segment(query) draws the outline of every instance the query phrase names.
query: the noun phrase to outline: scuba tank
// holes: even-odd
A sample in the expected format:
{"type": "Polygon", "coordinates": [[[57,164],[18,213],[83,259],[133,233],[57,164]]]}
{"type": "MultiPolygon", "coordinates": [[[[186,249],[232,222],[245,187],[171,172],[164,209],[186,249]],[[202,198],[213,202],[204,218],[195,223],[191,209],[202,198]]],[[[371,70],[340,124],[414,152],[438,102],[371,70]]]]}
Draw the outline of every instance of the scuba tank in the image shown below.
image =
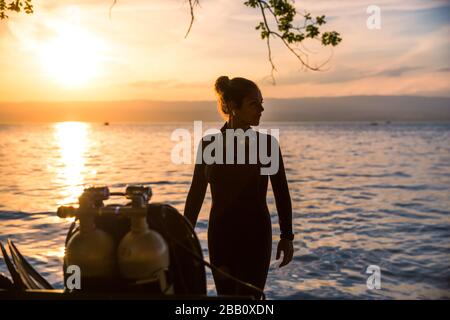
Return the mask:
{"type": "Polygon", "coordinates": [[[110,192],[106,187],[86,189],[80,199],[80,208],[68,207],[59,207],[58,214],[61,218],[76,217],[68,232],[66,240],[66,253],[64,261],[64,278],[65,286],[70,273],[65,272],[70,263],[81,264],[82,283],[81,291],[135,292],[189,294],[207,295],[206,277],[201,246],[190,223],[172,206],[159,203],[148,203],[151,196],[151,187],[135,186],[127,186],[126,192],[110,192]],[[104,243],[112,243],[105,238],[113,237],[114,266],[110,267],[110,251],[105,249],[103,244],[101,251],[109,253],[104,255],[98,251],[96,240],[89,240],[80,247],[74,239],[82,234],[77,226],[80,219],[82,230],[93,236],[94,229],[99,238],[104,238],[104,243]],[[103,205],[103,201],[114,196],[125,197],[132,201],[126,205],[116,204],[103,205]],[[85,260],[93,262],[90,267],[85,260]],[[83,277],[89,274],[89,278],[83,277]]]}
{"type": "Polygon", "coordinates": [[[131,200],[131,209],[124,210],[126,215],[131,219],[131,227],[129,232],[124,236],[119,245],[117,251],[118,265],[121,276],[135,285],[139,285],[136,289],[161,293],[172,293],[173,290],[168,278],[168,272],[170,263],[168,246],[165,240],[158,232],[149,229],[147,221],[147,204],[151,195],[150,187],[134,186],[129,186],[126,190],[126,197],[131,200]]]}
{"type": "Polygon", "coordinates": [[[99,290],[104,289],[111,283],[111,279],[116,276],[117,272],[116,255],[116,246],[112,236],[100,229],[96,228],[95,221],[95,216],[100,208],[103,206],[103,200],[109,199],[109,191],[107,187],[92,187],[84,190],[83,194],[79,198],[79,208],[67,207],[62,206],[58,208],[57,215],[62,218],[75,217],[79,219],[79,230],[74,232],[67,241],[64,259],[64,277],[65,287],[67,278],[71,274],[67,274],[67,267],[74,265],[79,267],[81,282],[81,289],[94,290],[99,290]]]}

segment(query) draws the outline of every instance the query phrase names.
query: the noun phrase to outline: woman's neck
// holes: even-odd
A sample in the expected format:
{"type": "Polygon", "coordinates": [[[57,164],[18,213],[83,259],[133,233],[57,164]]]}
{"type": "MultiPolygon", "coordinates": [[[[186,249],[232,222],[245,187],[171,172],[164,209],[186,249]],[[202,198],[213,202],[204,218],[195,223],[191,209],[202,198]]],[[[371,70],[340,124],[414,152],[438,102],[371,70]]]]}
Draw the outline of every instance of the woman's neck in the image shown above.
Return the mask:
{"type": "Polygon", "coordinates": [[[233,117],[230,116],[229,120],[227,122],[227,127],[231,129],[242,129],[246,130],[247,129],[251,127],[247,124],[240,121],[237,118],[233,117]]]}

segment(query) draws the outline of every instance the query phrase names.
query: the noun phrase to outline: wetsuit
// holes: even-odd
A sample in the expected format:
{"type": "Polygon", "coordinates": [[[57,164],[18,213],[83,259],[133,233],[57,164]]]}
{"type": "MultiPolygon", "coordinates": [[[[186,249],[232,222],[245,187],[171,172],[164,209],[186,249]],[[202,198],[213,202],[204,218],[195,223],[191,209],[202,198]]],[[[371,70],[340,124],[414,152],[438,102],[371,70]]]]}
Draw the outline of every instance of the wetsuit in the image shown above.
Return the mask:
{"type": "MultiPolygon", "coordinates": [[[[233,164],[223,164],[217,163],[207,164],[204,160],[196,164],[191,189],[187,200],[184,214],[195,227],[208,182],[209,183],[212,197],[212,205],[210,213],[208,228],[208,246],[211,263],[243,281],[250,283],[264,290],[271,257],[272,238],[270,214],[266,202],[268,175],[261,175],[260,169],[265,166],[258,160],[256,164],[249,163],[247,140],[245,164],[237,164],[236,157],[233,164]]],[[[281,232],[281,238],[292,239],[292,207],[281,153],[277,143],[277,149],[279,160],[279,170],[270,177],[275,197],[281,232]]],[[[245,295],[250,294],[255,296],[255,291],[223,277],[220,273],[212,271],[218,294],[230,295],[234,294],[245,295]]],[[[202,152],[214,138],[209,141],[202,140],[202,152]]],[[[220,133],[225,140],[225,131],[228,127],[226,122],[220,133]]],[[[267,150],[271,150],[270,143],[275,139],[266,139],[269,145],[267,150]]],[[[262,133],[256,132],[257,140],[261,139],[262,133]]],[[[226,142],[224,142],[224,155],[226,151],[226,142]]]]}

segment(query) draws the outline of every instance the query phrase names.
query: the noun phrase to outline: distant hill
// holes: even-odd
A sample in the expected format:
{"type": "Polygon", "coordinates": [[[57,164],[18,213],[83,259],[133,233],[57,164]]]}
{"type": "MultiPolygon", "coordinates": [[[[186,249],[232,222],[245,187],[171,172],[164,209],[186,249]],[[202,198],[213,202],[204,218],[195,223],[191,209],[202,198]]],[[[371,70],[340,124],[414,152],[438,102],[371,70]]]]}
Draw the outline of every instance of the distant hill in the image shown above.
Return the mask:
{"type": "MultiPolygon", "coordinates": [[[[330,97],[287,99],[267,99],[264,104],[263,121],[387,121],[443,121],[450,122],[450,97],[394,96],[347,96],[345,97],[330,97]]],[[[215,101],[175,101],[171,102],[157,101],[106,101],[102,102],[42,102],[0,103],[0,123],[21,122],[52,122],[56,121],[125,122],[175,122],[199,120],[208,121],[215,121],[220,120],[217,110],[215,101]]]]}
{"type": "Polygon", "coordinates": [[[382,120],[405,121],[450,121],[450,97],[431,97],[409,96],[347,96],[345,97],[311,98],[272,100],[267,109],[267,117],[276,121],[281,120],[326,121],[366,121],[382,120]]]}

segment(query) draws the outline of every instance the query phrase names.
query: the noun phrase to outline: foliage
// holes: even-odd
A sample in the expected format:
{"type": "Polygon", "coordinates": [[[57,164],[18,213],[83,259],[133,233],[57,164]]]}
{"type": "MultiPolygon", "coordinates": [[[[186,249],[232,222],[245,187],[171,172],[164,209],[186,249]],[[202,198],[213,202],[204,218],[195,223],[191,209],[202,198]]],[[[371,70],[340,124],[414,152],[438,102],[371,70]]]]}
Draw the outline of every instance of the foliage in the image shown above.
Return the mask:
{"type": "MultiPolygon", "coordinates": [[[[306,39],[312,39],[319,40],[323,46],[329,46],[333,47],[339,44],[343,40],[338,32],[334,31],[321,32],[320,28],[327,23],[325,15],[314,17],[308,12],[303,13],[298,13],[295,7],[294,0],[248,0],[244,2],[245,6],[259,10],[261,14],[262,21],[254,28],[259,31],[262,39],[267,41],[268,57],[272,68],[271,73],[272,80],[274,81],[273,75],[276,70],[272,57],[271,44],[271,39],[279,39],[286,47],[300,62],[302,66],[310,70],[319,71],[330,59],[318,66],[313,66],[309,64],[308,55],[299,45],[306,39]],[[298,26],[294,21],[299,17],[303,18],[303,23],[298,26]]],[[[27,15],[33,13],[33,9],[32,0],[15,0],[6,2],[11,0],[0,0],[0,20],[8,18],[7,12],[25,12],[27,15]]],[[[188,0],[190,8],[190,12],[191,20],[187,32],[185,36],[187,37],[192,28],[195,17],[194,10],[200,4],[200,0],[188,0]]],[[[110,10],[110,15],[112,9],[118,0],[113,0],[110,10]]]]}
{"type": "Polygon", "coordinates": [[[337,46],[342,40],[339,33],[335,31],[321,32],[320,28],[327,23],[325,15],[318,16],[314,18],[310,13],[305,13],[301,14],[297,12],[293,0],[250,0],[244,2],[244,5],[251,8],[259,9],[263,20],[254,28],[260,32],[261,39],[266,40],[269,58],[272,68],[271,76],[274,80],[273,73],[276,69],[272,59],[272,55],[270,42],[271,38],[278,38],[287,48],[301,63],[305,67],[310,70],[319,71],[322,66],[326,64],[328,60],[318,66],[313,66],[308,63],[308,55],[297,46],[306,39],[315,39],[320,41],[323,46],[337,46]],[[299,16],[303,18],[303,23],[299,26],[295,26],[295,18],[299,16]]]}
{"type": "Polygon", "coordinates": [[[9,17],[8,14],[10,12],[26,12],[24,13],[29,14],[33,13],[33,9],[32,0],[17,0],[8,2],[4,0],[0,0],[0,20],[6,19],[9,17]]]}

